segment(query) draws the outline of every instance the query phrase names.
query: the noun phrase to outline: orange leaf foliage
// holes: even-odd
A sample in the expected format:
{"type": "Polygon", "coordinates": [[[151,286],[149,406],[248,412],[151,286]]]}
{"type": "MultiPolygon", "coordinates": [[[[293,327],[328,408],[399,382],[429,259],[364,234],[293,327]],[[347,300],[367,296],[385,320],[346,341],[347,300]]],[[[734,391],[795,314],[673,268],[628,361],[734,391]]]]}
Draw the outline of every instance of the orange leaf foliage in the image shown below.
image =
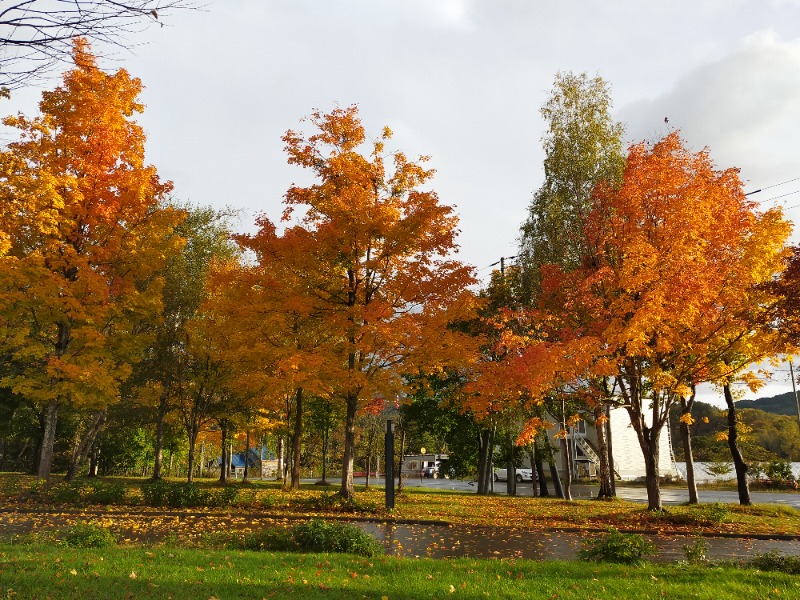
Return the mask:
{"type": "Polygon", "coordinates": [[[75,68],[65,74],[62,86],[42,94],[41,116],[33,119],[21,115],[5,118],[4,124],[17,130],[20,136],[0,154],[0,282],[0,321],[5,349],[21,369],[0,383],[37,402],[67,398],[76,405],[103,405],[117,398],[119,388],[148,339],[134,327],[157,319],[160,307],[160,279],[157,275],[166,255],[178,248],[181,240],[171,234],[181,214],[158,207],[173,186],[160,181],[154,167],[144,164],[144,133],[131,117],[143,109],[137,98],[142,84],[123,70],[110,75],[99,69],[85,41],[77,40],[74,47],[75,68]]]}

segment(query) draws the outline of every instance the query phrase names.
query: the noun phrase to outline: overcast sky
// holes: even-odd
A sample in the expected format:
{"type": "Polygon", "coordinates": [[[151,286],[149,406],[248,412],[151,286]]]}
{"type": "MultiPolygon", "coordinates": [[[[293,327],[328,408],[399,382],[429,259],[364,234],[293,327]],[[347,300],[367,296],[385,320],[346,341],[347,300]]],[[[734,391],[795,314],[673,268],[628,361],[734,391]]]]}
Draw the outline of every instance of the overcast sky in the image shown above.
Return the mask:
{"type": "MultiPolygon", "coordinates": [[[[461,219],[460,259],[477,267],[479,277],[487,278],[490,264],[516,253],[518,232],[534,190],[543,182],[540,109],[559,70],[599,75],[611,84],[615,118],[626,124],[626,141],[655,140],[676,127],[695,151],[707,146],[719,168],[739,166],[747,191],[764,190],[752,196],[767,206],[782,205],[791,220],[800,221],[800,0],[561,0],[554,2],[526,0],[198,0],[207,4],[203,10],[178,12],[130,40],[139,46],[101,63],[110,68],[122,66],[143,80],[146,111],[139,119],[148,133],[148,159],[165,179],[174,180],[176,197],[198,204],[242,209],[241,230],[252,230],[254,215],[262,212],[279,220],[283,194],[292,183],[306,181],[302,170],[287,165],[280,136],[313,110],[358,104],[367,131],[376,136],[386,124],[396,133],[391,146],[411,156],[430,155],[437,174],[433,182],[442,202],[456,206],[461,219]]],[[[35,114],[38,92],[24,89],[0,105],[0,112],[35,114]]],[[[779,370],[763,396],[791,390],[787,373],[779,370]]]]}

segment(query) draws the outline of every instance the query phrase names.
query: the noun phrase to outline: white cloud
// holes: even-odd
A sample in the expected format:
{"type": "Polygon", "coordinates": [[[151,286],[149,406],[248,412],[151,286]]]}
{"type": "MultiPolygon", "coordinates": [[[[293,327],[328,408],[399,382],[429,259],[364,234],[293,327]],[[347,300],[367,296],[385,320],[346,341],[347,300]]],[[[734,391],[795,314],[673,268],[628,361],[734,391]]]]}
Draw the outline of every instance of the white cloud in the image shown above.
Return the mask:
{"type": "MultiPolygon", "coordinates": [[[[800,70],[800,38],[782,40],[773,30],[764,30],[747,36],[736,50],[719,60],[697,67],[677,80],[671,89],[659,97],[633,102],[621,110],[621,117],[628,125],[628,132],[633,141],[659,139],[671,128],[676,127],[694,150],[708,147],[712,157],[720,168],[739,167],[747,190],[762,188],[800,177],[800,155],[797,151],[797,141],[800,137],[800,121],[797,117],[800,104],[800,79],[796,75],[800,70]],[[669,118],[669,125],[664,123],[664,117],[669,118]]],[[[786,214],[795,222],[800,221],[800,194],[772,201],[775,196],[799,190],[800,185],[770,188],[757,197],[769,207],[777,203],[789,208],[786,214]]]]}

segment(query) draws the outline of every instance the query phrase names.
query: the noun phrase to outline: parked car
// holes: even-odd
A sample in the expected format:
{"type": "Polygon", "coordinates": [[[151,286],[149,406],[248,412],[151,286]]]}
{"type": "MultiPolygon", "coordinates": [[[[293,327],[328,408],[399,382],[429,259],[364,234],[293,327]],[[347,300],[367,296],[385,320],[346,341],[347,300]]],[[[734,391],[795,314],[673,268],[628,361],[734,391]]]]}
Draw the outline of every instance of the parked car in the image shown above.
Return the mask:
{"type": "MultiPolygon", "coordinates": [[[[521,483],[524,481],[533,481],[533,473],[532,469],[522,468],[517,468],[515,474],[515,479],[517,483],[521,483]]],[[[499,468],[494,470],[494,481],[507,481],[507,469],[501,469],[499,468]]]]}
{"type": "Polygon", "coordinates": [[[422,476],[425,478],[438,478],[439,466],[430,466],[422,469],[422,476]]]}

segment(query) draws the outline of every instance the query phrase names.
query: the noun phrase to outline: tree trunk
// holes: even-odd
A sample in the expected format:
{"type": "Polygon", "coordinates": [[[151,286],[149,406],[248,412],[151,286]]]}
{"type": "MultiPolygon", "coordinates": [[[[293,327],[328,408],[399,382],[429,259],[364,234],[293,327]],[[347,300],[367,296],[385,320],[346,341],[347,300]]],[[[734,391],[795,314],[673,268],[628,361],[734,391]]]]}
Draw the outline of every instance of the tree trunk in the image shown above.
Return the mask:
{"type": "Polygon", "coordinates": [[[657,397],[651,398],[652,426],[648,426],[644,418],[644,403],[641,394],[640,383],[637,377],[630,377],[631,390],[627,390],[620,378],[620,388],[628,406],[626,408],[630,417],[631,425],[636,432],[645,465],[645,477],[648,496],[648,511],[662,511],[659,475],[659,442],[662,423],[656,418],[660,403],[657,397]]]}
{"type": "Polygon", "coordinates": [[[599,468],[599,485],[600,483],[597,499],[609,499],[614,496],[611,481],[612,477],[608,457],[608,452],[605,431],[605,404],[599,404],[594,407],[595,427],[598,443],[598,453],[600,461],[599,468]]]}
{"type": "Polygon", "coordinates": [[[282,478],[284,457],[284,438],[280,436],[278,440],[277,457],[277,465],[276,480],[280,480],[282,478]]]}
{"type": "Polygon", "coordinates": [[[653,511],[662,511],[662,504],[660,491],[659,470],[659,460],[660,454],[659,443],[660,431],[650,427],[646,427],[640,429],[635,427],[645,463],[645,472],[646,486],[648,497],[648,510],[653,511]]]}
{"type": "Polygon", "coordinates": [[[538,484],[539,486],[539,496],[544,497],[549,497],[549,492],[541,454],[541,450],[538,446],[540,445],[534,441],[533,448],[533,463],[535,466],[538,484]]]}
{"type": "Polygon", "coordinates": [[[488,452],[490,437],[490,430],[487,428],[481,431],[478,439],[479,445],[478,475],[477,482],[478,486],[477,493],[479,495],[484,495],[488,494],[488,480],[487,476],[488,470],[486,465],[488,461],[489,454],[488,452]]]}
{"type": "Polygon", "coordinates": [[[564,458],[564,463],[565,471],[563,491],[563,498],[568,501],[572,501],[571,491],[572,469],[572,463],[568,441],[566,437],[562,437],[560,443],[564,458]]]}
{"type": "Polygon", "coordinates": [[[87,458],[90,450],[98,434],[106,422],[107,411],[104,408],[95,415],[90,426],[83,436],[79,443],[70,466],[66,475],[66,481],[72,481],[81,469],[87,458]]]}
{"type": "Polygon", "coordinates": [[[536,465],[535,448],[533,444],[529,444],[526,449],[527,449],[529,461],[531,466],[532,476],[532,496],[538,496],[538,486],[540,478],[536,465]]]}
{"type": "Polygon", "coordinates": [[[228,439],[228,430],[227,423],[221,421],[219,422],[221,433],[221,449],[220,472],[219,483],[226,483],[227,481],[229,460],[227,443],[228,439]]]}
{"type": "Polygon", "coordinates": [[[325,427],[323,431],[323,438],[322,461],[322,475],[321,484],[327,485],[326,475],[327,475],[328,448],[329,440],[329,424],[326,419],[325,427]]]}
{"type": "Polygon", "coordinates": [[[162,479],[163,450],[164,434],[164,424],[167,411],[167,398],[166,394],[162,394],[159,400],[159,405],[157,413],[154,462],[152,480],[158,480],[162,479]]]}
{"type": "Polygon", "coordinates": [[[514,460],[514,446],[512,434],[509,430],[506,434],[506,443],[508,444],[509,452],[509,459],[507,465],[507,496],[516,496],[516,474],[514,460]]]}
{"type": "Polygon", "coordinates": [[[49,487],[50,478],[54,452],[54,445],[59,405],[57,400],[54,399],[49,401],[45,411],[44,427],[44,431],[42,439],[40,456],[37,474],[38,478],[45,481],[47,486],[49,487]]]}
{"type": "Polygon", "coordinates": [[[365,488],[367,491],[370,487],[370,473],[372,461],[374,440],[375,436],[375,432],[373,424],[370,422],[368,433],[367,446],[366,469],[366,473],[365,488]]]}
{"type": "Polygon", "coordinates": [[[740,503],[741,505],[748,506],[752,504],[747,477],[749,468],[742,455],[738,446],[738,434],[736,426],[737,416],[735,405],[729,384],[724,384],[723,389],[724,395],[728,409],[727,417],[728,419],[728,443],[731,453],[737,477],[737,485],[740,503]]]}
{"type": "Polygon", "coordinates": [[[561,424],[563,437],[561,437],[561,447],[563,452],[565,471],[564,499],[568,501],[572,500],[571,492],[572,472],[572,458],[568,441],[566,437],[567,430],[565,410],[565,401],[562,394],[561,401],[561,424]]]}
{"type": "Polygon", "coordinates": [[[292,457],[291,480],[290,489],[296,490],[300,489],[301,448],[303,429],[302,413],[303,411],[303,391],[301,387],[297,387],[295,395],[295,418],[292,442],[292,457]]]}
{"type": "Polygon", "coordinates": [[[646,480],[646,484],[648,496],[648,510],[653,511],[661,511],[662,507],[658,467],[659,461],[659,449],[656,443],[645,458],[646,480]]]}
{"type": "MultiPolygon", "coordinates": [[[[32,452],[29,470],[29,475],[37,475],[39,463],[40,463],[43,444],[44,433],[46,428],[46,418],[47,406],[42,410],[36,410],[37,426],[34,451],[32,452]]],[[[19,458],[23,455],[20,453],[18,457],[19,458]]]]}
{"type": "Polygon", "coordinates": [[[355,448],[355,437],[356,415],[358,407],[358,397],[356,393],[351,392],[346,395],[345,442],[342,469],[342,477],[340,493],[342,498],[349,500],[354,497],[353,475],[353,471],[355,448]]]}
{"type": "Polygon", "coordinates": [[[690,415],[695,397],[693,393],[690,399],[681,399],[682,417],[679,428],[681,437],[685,463],[686,467],[686,477],[689,496],[689,504],[697,504],[699,500],[695,476],[693,455],[691,443],[691,431],[688,423],[682,418],[686,415],[690,415]]]}
{"type": "Polygon", "coordinates": [[[194,479],[195,451],[196,435],[195,433],[190,440],[189,444],[187,461],[188,465],[187,470],[187,483],[193,483],[194,479]]]}
{"type": "Polygon", "coordinates": [[[96,437],[95,439],[90,452],[89,464],[88,477],[92,478],[96,478],[99,473],[99,466],[100,450],[99,441],[96,437]]]}
{"type": "Polygon", "coordinates": [[[406,432],[404,427],[401,428],[400,450],[398,462],[397,474],[398,482],[397,491],[397,495],[403,494],[404,486],[403,469],[405,445],[406,437],[406,432]]]}
{"type": "Polygon", "coordinates": [[[611,431],[611,411],[610,406],[606,405],[605,412],[607,418],[605,426],[607,453],[607,458],[609,467],[612,496],[616,496],[616,476],[613,451],[613,441],[611,431]]]}
{"type": "Polygon", "coordinates": [[[243,483],[248,482],[249,474],[250,448],[250,433],[249,428],[246,428],[245,451],[244,469],[243,476],[243,483]]]}
{"type": "Polygon", "coordinates": [[[563,499],[565,498],[565,493],[561,481],[556,462],[552,457],[549,463],[549,467],[554,486],[554,490],[557,497],[563,499]]]}
{"type": "Polygon", "coordinates": [[[493,464],[495,441],[496,428],[494,425],[490,431],[487,452],[486,471],[487,489],[487,493],[494,493],[494,473],[493,464]]]}

